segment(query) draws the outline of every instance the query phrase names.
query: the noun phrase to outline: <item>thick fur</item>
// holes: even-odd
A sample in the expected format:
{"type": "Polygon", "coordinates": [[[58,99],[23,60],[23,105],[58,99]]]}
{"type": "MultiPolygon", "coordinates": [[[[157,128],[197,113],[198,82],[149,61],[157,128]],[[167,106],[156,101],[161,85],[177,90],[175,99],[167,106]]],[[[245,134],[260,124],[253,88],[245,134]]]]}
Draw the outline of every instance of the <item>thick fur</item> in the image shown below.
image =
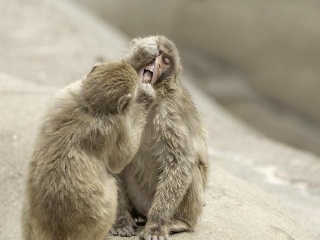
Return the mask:
{"type": "Polygon", "coordinates": [[[23,240],[101,240],[105,238],[115,219],[117,206],[117,188],[116,181],[112,174],[119,173],[130,161],[138,150],[142,132],[150,106],[154,99],[154,92],[145,86],[140,86],[137,72],[128,64],[124,62],[118,62],[99,65],[94,67],[87,77],[68,86],[58,93],[55,100],[47,114],[38,136],[29,169],[26,187],[26,197],[22,214],[23,228],[23,240]]]}
{"type": "Polygon", "coordinates": [[[153,86],[156,92],[157,97],[148,116],[147,123],[144,130],[139,150],[130,164],[118,175],[122,191],[119,201],[117,220],[111,232],[115,235],[128,236],[132,235],[134,224],[129,214],[133,210],[147,217],[147,222],[145,228],[142,232],[140,238],[145,239],[160,240],[167,239],[170,233],[193,230],[202,211],[203,201],[203,191],[207,183],[208,167],[207,146],[205,140],[205,131],[198,112],[189,94],[178,77],[181,68],[178,50],[172,42],[163,36],[154,36],[140,39],[134,39],[128,55],[124,58],[136,68],[142,65],[139,61],[145,58],[149,59],[155,51],[152,46],[156,45],[159,54],[163,54],[171,60],[171,67],[160,76],[153,86]],[[149,55],[145,53],[149,51],[149,55]]]}

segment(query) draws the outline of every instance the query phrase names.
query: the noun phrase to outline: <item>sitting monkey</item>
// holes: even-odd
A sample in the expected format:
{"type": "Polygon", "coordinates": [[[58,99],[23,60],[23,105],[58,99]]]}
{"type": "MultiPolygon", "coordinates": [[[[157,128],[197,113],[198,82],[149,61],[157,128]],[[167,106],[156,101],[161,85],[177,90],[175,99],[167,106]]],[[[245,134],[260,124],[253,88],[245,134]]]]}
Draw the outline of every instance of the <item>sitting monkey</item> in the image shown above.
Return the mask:
{"type": "Polygon", "coordinates": [[[138,150],[141,136],[149,110],[155,98],[155,93],[150,84],[144,84],[133,67],[124,62],[115,62],[95,66],[86,78],[71,84],[59,92],[52,106],[47,113],[38,136],[29,169],[26,186],[26,197],[22,214],[23,230],[23,239],[31,240],[103,240],[108,233],[116,217],[117,201],[117,188],[116,181],[112,174],[119,173],[130,161],[138,150]]]}
{"type": "Polygon", "coordinates": [[[149,37],[134,39],[125,60],[141,73],[143,82],[152,84],[157,96],[148,116],[141,140],[140,148],[134,158],[117,177],[120,185],[117,219],[111,231],[112,235],[129,236],[135,235],[134,230],[136,225],[132,217],[132,211],[147,218],[146,225],[140,236],[141,239],[151,240],[161,240],[168,239],[169,234],[175,232],[192,231],[195,226],[202,211],[203,201],[203,191],[207,183],[208,167],[207,145],[204,137],[205,132],[201,119],[188,91],[186,90],[178,76],[181,70],[179,53],[174,43],[162,36],[153,36],[149,37]],[[141,61],[149,62],[145,68],[141,61]]]}

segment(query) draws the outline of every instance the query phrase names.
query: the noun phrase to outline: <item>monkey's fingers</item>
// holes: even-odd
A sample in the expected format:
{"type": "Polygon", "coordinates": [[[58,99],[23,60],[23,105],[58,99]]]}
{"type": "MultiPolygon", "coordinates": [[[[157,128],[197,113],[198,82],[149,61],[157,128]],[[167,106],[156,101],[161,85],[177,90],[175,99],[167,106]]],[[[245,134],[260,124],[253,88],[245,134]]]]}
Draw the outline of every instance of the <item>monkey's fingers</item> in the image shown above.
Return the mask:
{"type": "Polygon", "coordinates": [[[169,240],[169,235],[165,227],[161,226],[155,226],[153,227],[147,226],[142,232],[139,237],[140,240],[169,240]]]}
{"type": "Polygon", "coordinates": [[[112,236],[117,236],[117,232],[116,229],[112,228],[111,228],[109,232],[110,232],[110,234],[114,235],[112,236]]]}
{"type": "Polygon", "coordinates": [[[130,237],[135,235],[135,232],[133,227],[124,227],[122,228],[112,228],[110,231],[110,232],[113,236],[130,237]]]}
{"type": "Polygon", "coordinates": [[[145,237],[139,236],[141,237],[138,239],[142,240],[169,240],[169,238],[163,236],[159,236],[153,235],[154,236],[149,235],[145,237]]]}

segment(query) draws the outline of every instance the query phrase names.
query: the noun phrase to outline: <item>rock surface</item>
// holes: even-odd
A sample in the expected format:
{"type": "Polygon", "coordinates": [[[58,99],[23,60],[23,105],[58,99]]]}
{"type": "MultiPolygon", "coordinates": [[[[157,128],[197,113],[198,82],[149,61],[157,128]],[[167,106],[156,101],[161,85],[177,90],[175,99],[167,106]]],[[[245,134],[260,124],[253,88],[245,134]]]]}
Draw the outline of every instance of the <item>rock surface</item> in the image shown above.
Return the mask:
{"type": "MultiPolygon", "coordinates": [[[[4,47],[0,59],[0,136],[0,212],[2,216],[0,220],[0,239],[12,240],[20,239],[20,214],[23,195],[24,179],[38,125],[50,99],[56,90],[66,84],[83,76],[98,59],[115,59],[123,55],[123,50],[128,42],[127,38],[67,0],[59,1],[13,0],[9,2],[1,0],[3,21],[1,21],[0,40],[4,47]]],[[[214,240],[237,239],[294,239],[298,240],[311,239],[306,231],[315,236],[316,232],[301,223],[301,219],[317,225],[316,201],[314,205],[314,218],[306,219],[306,210],[299,199],[296,188],[302,181],[304,191],[309,195],[312,188],[316,191],[319,184],[318,178],[310,176],[317,171],[305,164],[319,159],[273,143],[258,136],[248,128],[240,124],[217,106],[212,100],[207,98],[188,80],[187,84],[204,116],[205,121],[208,126],[211,168],[209,185],[206,195],[206,204],[203,216],[195,232],[174,235],[171,239],[210,239],[214,240]],[[255,178],[258,184],[273,193],[281,189],[274,190],[274,185],[264,181],[257,173],[266,171],[265,166],[274,162],[280,163],[283,168],[274,168],[271,175],[265,174],[266,178],[281,173],[286,191],[293,191],[292,196],[278,194],[280,201],[257,187],[235,177],[217,165],[226,166],[228,170],[249,179],[255,178]],[[305,171],[290,172],[296,168],[286,171],[286,167],[290,163],[288,158],[296,158],[294,164],[305,171]],[[301,213],[286,209],[295,202],[301,207],[301,213]],[[288,200],[294,198],[289,204],[283,200],[288,200]],[[243,163],[248,172],[243,172],[243,163]],[[260,165],[260,171],[255,170],[260,165]]],[[[315,200],[319,199],[315,191],[315,200]]]]}

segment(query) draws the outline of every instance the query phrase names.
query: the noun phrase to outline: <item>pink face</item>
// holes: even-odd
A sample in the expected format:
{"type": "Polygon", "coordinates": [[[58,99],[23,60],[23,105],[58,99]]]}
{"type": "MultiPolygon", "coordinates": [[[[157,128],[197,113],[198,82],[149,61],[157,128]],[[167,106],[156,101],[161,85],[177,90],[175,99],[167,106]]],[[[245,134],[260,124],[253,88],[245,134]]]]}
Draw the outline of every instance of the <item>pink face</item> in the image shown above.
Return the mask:
{"type": "Polygon", "coordinates": [[[153,85],[159,78],[162,74],[163,73],[168,70],[172,63],[170,59],[162,54],[160,54],[157,58],[143,69],[142,69],[140,74],[143,83],[149,83],[153,85]]]}

